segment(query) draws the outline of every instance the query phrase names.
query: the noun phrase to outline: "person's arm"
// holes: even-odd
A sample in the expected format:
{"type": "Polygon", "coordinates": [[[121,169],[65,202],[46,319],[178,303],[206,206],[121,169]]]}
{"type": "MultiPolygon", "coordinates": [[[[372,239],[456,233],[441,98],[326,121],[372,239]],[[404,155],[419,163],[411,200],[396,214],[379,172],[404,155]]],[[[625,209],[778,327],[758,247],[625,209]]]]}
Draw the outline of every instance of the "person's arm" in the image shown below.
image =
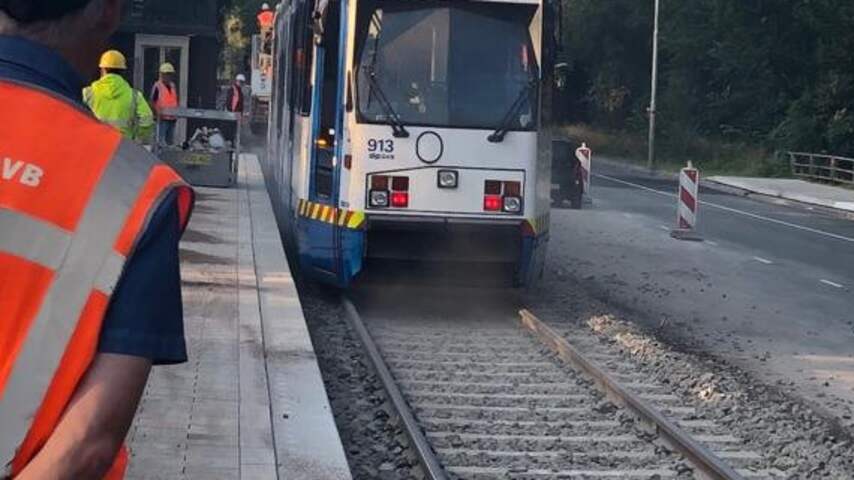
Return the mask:
{"type": "Polygon", "coordinates": [[[82,93],[82,97],[85,104],[91,109],[93,108],[94,93],[92,87],[88,86],[83,89],[82,93]]]}
{"type": "Polygon", "coordinates": [[[135,92],[138,96],[136,113],[138,125],[137,139],[146,142],[151,140],[154,129],[154,115],[150,107],[143,96],[142,92],[135,92]]]}
{"type": "Polygon", "coordinates": [[[53,479],[57,480],[86,478],[91,479],[103,478],[111,467],[131,425],[146,384],[152,361],[143,358],[117,354],[98,354],[71,400],[59,424],[45,446],[15,480],[53,479]]]}
{"type": "Polygon", "coordinates": [[[149,98],[152,104],[156,104],[158,98],[159,90],[156,83],[152,87],[149,98]]]}
{"type": "Polygon", "coordinates": [[[226,111],[233,111],[232,106],[233,104],[234,90],[233,86],[232,86],[228,88],[226,97],[225,102],[226,111]]]}

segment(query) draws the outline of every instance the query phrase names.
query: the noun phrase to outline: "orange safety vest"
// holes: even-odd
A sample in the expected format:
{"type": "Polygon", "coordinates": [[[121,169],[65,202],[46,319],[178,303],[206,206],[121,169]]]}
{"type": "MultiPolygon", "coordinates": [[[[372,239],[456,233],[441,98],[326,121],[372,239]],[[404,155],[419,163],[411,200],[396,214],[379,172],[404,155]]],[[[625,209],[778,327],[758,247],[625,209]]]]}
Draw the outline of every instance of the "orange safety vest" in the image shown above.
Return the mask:
{"type": "MultiPolygon", "coordinates": [[[[0,113],[0,153],[0,433],[0,477],[17,475],[37,455],[54,431],[76,389],[95,356],[103,320],[113,291],[151,216],[170,192],[177,191],[182,228],[187,224],[193,203],[193,192],[173,170],[76,105],[37,88],[0,80],[0,97],[5,101],[0,113]]],[[[111,480],[123,478],[129,455],[123,446],[107,478],[111,480]]]]}
{"type": "Polygon", "coordinates": [[[158,80],[154,85],[158,92],[158,96],[154,106],[160,119],[167,120],[175,120],[175,116],[162,115],[163,109],[171,108],[175,108],[179,106],[178,94],[176,86],[173,82],[168,86],[162,81],[158,80]]]}
{"type": "Polygon", "coordinates": [[[261,29],[265,29],[272,28],[275,20],[275,13],[271,10],[266,10],[258,14],[257,18],[259,25],[261,29]]]}
{"type": "Polygon", "coordinates": [[[238,112],[238,108],[242,102],[242,91],[240,87],[236,84],[232,84],[232,98],[230,108],[230,112],[238,112]]]}

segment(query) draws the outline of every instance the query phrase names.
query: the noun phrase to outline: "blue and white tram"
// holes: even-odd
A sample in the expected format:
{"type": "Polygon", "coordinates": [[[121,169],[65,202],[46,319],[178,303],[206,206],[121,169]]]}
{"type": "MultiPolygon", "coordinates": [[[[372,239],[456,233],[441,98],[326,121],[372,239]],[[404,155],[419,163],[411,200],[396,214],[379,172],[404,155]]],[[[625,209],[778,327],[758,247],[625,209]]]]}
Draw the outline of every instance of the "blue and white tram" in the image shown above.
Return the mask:
{"type": "Polygon", "coordinates": [[[542,274],[548,236],[551,178],[551,133],[550,124],[552,11],[543,0],[293,0],[280,4],[276,22],[274,56],[274,84],[264,173],[287,239],[294,242],[302,270],[323,281],[346,288],[363,268],[367,256],[430,261],[492,262],[507,265],[508,279],[518,286],[529,284],[542,274]]]}

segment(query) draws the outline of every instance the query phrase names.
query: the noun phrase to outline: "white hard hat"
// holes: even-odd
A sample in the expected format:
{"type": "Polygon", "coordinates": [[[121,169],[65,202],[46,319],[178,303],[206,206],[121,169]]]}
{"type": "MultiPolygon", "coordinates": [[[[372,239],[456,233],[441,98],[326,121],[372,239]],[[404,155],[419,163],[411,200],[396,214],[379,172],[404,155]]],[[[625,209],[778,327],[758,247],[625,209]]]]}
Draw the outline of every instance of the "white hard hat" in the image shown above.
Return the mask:
{"type": "Polygon", "coordinates": [[[269,10],[270,8],[269,4],[267,3],[263,3],[261,7],[262,10],[269,10]]]}
{"type": "Polygon", "coordinates": [[[242,74],[238,74],[235,79],[237,80],[235,81],[240,81],[244,82],[246,81],[246,77],[242,74]]]}

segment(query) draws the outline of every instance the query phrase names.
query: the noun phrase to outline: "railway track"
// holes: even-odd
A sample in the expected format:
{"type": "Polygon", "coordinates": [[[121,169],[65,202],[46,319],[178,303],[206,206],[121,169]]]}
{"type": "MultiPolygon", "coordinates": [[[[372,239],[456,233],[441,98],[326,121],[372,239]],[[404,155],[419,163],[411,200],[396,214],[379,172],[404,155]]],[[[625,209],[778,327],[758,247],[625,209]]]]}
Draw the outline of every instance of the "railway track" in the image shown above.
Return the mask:
{"type": "Polygon", "coordinates": [[[735,479],[746,478],[776,478],[784,472],[761,470],[761,455],[744,449],[741,440],[704,418],[661,385],[652,384],[621,359],[596,350],[595,345],[572,346],[528,312],[522,312],[520,321],[440,319],[414,321],[392,315],[363,318],[349,300],[344,300],[352,325],[362,340],[411,441],[426,474],[429,479],[686,478],[735,479]]]}

